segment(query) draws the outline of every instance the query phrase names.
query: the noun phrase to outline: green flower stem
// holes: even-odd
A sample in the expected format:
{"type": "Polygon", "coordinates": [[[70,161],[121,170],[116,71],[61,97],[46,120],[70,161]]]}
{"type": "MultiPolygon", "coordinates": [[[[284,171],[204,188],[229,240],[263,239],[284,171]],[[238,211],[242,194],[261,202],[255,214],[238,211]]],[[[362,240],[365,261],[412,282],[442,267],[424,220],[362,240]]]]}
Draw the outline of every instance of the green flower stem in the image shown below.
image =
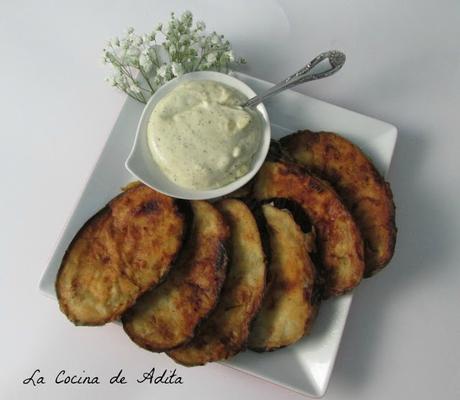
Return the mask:
{"type": "MultiPolygon", "coordinates": [[[[120,68],[131,81],[133,83],[137,85],[139,85],[138,84],[137,80],[133,77],[129,67],[126,67],[123,65],[118,61],[118,65],[120,68]]],[[[146,99],[143,93],[141,92],[139,93],[142,99],[141,101],[144,103],[146,103],[146,99]]],[[[142,89],[141,85],[138,86],[142,89]]],[[[129,94],[127,90],[126,92],[128,94],[129,94]]],[[[136,97],[131,96],[131,97],[135,98],[136,97]]]]}
{"type": "Polygon", "coordinates": [[[205,48],[206,50],[207,46],[203,46],[202,48],[201,46],[201,56],[198,62],[194,67],[193,70],[198,70],[199,67],[204,59],[204,57],[208,55],[210,53],[205,53],[205,48]]]}
{"type": "Polygon", "coordinates": [[[153,94],[154,90],[155,91],[152,85],[151,84],[149,79],[143,68],[140,66],[139,65],[139,70],[144,79],[147,83],[153,94]]]}
{"type": "Polygon", "coordinates": [[[155,56],[156,57],[150,57],[150,53],[149,56],[149,57],[154,65],[158,68],[157,69],[160,67],[159,58],[157,52],[157,48],[156,46],[158,45],[156,41],[157,40],[153,40],[154,44],[152,47],[153,52],[155,56]]]}
{"type": "Polygon", "coordinates": [[[137,97],[137,96],[132,95],[129,91],[124,91],[127,95],[135,100],[140,102],[146,104],[146,102],[145,98],[142,99],[137,97]]]}

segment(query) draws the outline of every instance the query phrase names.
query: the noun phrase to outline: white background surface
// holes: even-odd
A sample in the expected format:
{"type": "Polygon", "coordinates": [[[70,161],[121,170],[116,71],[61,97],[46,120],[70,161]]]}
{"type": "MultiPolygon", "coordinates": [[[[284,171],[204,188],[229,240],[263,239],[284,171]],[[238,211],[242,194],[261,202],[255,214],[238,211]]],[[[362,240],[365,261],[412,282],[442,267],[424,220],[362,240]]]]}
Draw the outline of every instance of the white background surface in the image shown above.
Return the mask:
{"type": "Polygon", "coordinates": [[[113,324],[99,328],[74,328],[58,310],[56,303],[40,295],[36,287],[61,231],[76,202],[125,99],[103,82],[105,71],[98,60],[105,41],[130,25],[143,32],[167,17],[169,12],[188,9],[231,40],[236,52],[250,61],[244,71],[267,80],[278,81],[322,50],[337,48],[348,54],[347,66],[334,78],[300,87],[299,91],[397,125],[399,137],[389,177],[397,205],[398,242],[395,257],[387,269],[357,289],[326,399],[460,399],[460,273],[459,260],[460,214],[458,202],[460,195],[459,162],[460,136],[460,3],[456,1],[316,1],[167,1],[88,1],[68,2],[43,0],[39,2],[2,1],[0,5],[0,160],[1,164],[0,229],[0,399],[90,399],[105,398],[120,399],[213,399],[302,399],[299,395],[219,365],[190,369],[177,367],[186,384],[178,386],[135,384],[135,379],[150,368],[175,368],[173,363],[130,345],[119,327],[113,324]],[[122,386],[64,386],[51,383],[59,370],[98,376],[104,381],[122,367],[130,384],[122,386]],[[20,383],[38,367],[49,383],[36,388],[20,383]]]}

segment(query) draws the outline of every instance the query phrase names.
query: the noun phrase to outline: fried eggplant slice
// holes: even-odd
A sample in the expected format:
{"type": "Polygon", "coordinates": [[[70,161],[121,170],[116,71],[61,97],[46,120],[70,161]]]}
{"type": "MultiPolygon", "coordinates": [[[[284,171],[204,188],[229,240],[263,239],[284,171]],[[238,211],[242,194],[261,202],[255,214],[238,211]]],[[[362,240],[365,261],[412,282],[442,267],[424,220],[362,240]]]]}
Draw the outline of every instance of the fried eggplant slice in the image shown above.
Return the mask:
{"type": "Polygon", "coordinates": [[[328,132],[312,132],[305,130],[287,136],[281,139],[281,144],[297,162],[306,167],[314,173],[330,182],[341,197],[355,219],[363,237],[365,249],[365,277],[371,276],[387,265],[393,256],[396,239],[395,208],[390,186],[379,173],[373,164],[357,146],[337,134],[328,132]]]}
{"type": "Polygon", "coordinates": [[[118,318],[144,292],[158,283],[165,276],[181,247],[186,228],[186,217],[177,201],[140,184],[133,186],[115,198],[103,209],[88,221],[75,236],[64,257],[56,281],[56,291],[61,310],[75,325],[101,325],[118,318]]]}
{"type": "Polygon", "coordinates": [[[224,199],[215,204],[217,208],[224,216],[230,227],[230,236],[229,245],[230,259],[226,278],[217,307],[206,321],[199,328],[193,339],[185,345],[168,352],[169,356],[179,363],[188,366],[202,365],[209,362],[225,359],[233,356],[245,348],[246,343],[249,333],[250,324],[260,307],[264,292],[266,279],[266,260],[261,239],[256,221],[250,210],[242,201],[234,199],[224,199]]]}
{"type": "Polygon", "coordinates": [[[221,213],[210,203],[203,201],[193,201],[191,205],[193,216],[192,230],[189,238],[174,267],[163,284],[143,295],[129,311],[123,315],[122,319],[124,330],[132,340],[140,346],[151,351],[166,351],[188,342],[194,336],[196,326],[204,320],[215,307],[226,275],[227,256],[225,244],[229,236],[229,229],[221,213]]]}
{"type": "Polygon", "coordinates": [[[272,351],[294,343],[300,339],[309,332],[318,307],[314,304],[315,268],[309,256],[304,234],[289,211],[279,209],[269,204],[264,204],[262,208],[268,227],[271,251],[271,261],[269,267],[270,281],[259,312],[255,319],[249,336],[248,347],[257,351],[272,351]]]}
{"type": "Polygon", "coordinates": [[[277,162],[265,162],[256,178],[253,190],[253,196],[259,200],[269,199],[277,197],[295,201],[300,204],[315,228],[321,265],[325,283],[323,291],[323,298],[340,295],[352,289],[360,283],[364,272],[363,243],[359,230],[350,213],[330,185],[318,178],[309,174],[302,168],[294,164],[277,162]]]}

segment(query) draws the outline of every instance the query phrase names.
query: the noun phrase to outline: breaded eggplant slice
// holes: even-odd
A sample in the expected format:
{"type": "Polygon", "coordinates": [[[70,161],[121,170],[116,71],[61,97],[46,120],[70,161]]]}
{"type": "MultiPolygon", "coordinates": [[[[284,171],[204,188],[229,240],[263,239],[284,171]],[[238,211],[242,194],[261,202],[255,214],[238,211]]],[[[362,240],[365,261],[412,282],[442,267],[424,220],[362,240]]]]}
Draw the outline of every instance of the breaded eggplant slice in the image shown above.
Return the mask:
{"type": "Polygon", "coordinates": [[[318,307],[314,304],[315,267],[309,256],[304,234],[289,211],[279,209],[269,204],[264,204],[262,208],[268,227],[271,251],[271,261],[269,267],[270,281],[259,312],[254,320],[249,337],[248,347],[257,351],[270,351],[287,346],[296,342],[309,332],[318,307]]]}
{"type": "Polygon", "coordinates": [[[186,218],[177,201],[153,190],[144,185],[135,185],[115,198],[103,209],[88,221],[76,235],[66,252],[58,274],[55,287],[61,310],[75,325],[101,325],[118,318],[145,291],[158,283],[165,276],[181,247],[186,227],[186,218]]]}
{"type": "Polygon", "coordinates": [[[170,350],[187,342],[194,336],[196,326],[204,320],[215,307],[226,275],[227,255],[225,247],[225,243],[229,236],[229,229],[221,213],[210,203],[203,201],[193,201],[191,205],[193,216],[192,230],[189,238],[176,264],[163,284],[141,297],[136,303],[122,318],[124,330],[135,343],[148,350],[158,352],[170,350]]]}
{"type": "Polygon", "coordinates": [[[225,359],[233,356],[245,348],[246,343],[249,333],[250,324],[260,307],[264,292],[266,279],[266,261],[261,238],[256,221],[250,210],[242,201],[234,199],[224,199],[215,204],[218,209],[224,216],[230,227],[229,253],[230,257],[226,278],[217,307],[206,321],[198,328],[197,333],[191,341],[180,347],[168,352],[169,356],[179,363],[188,366],[202,365],[209,362],[225,359]]]}
{"type": "Polygon", "coordinates": [[[316,232],[321,266],[325,281],[323,292],[323,298],[340,295],[352,289],[359,284],[362,278],[364,269],[363,244],[359,230],[348,210],[332,187],[320,179],[307,173],[304,169],[294,164],[275,162],[265,162],[256,177],[253,192],[254,197],[259,200],[269,199],[277,197],[295,201],[300,204],[314,226],[316,232]]]}
{"type": "Polygon", "coordinates": [[[329,181],[341,197],[355,219],[363,237],[365,252],[365,277],[371,276],[383,268],[391,259],[393,255],[396,241],[395,208],[391,188],[364,153],[354,144],[337,134],[328,132],[312,132],[305,130],[286,136],[279,141],[295,160],[319,176],[329,181]]]}

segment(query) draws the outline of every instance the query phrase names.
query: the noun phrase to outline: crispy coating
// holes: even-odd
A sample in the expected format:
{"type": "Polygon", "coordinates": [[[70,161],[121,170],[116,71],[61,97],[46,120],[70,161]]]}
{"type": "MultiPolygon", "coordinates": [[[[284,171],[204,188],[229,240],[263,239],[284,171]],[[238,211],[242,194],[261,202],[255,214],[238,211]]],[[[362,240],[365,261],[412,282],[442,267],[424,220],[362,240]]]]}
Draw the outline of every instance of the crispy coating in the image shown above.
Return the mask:
{"type": "Polygon", "coordinates": [[[289,211],[278,209],[271,205],[267,204],[262,206],[268,227],[271,251],[271,262],[269,266],[270,281],[259,312],[254,321],[249,338],[248,347],[257,351],[271,351],[294,343],[308,333],[317,311],[314,301],[315,268],[309,256],[304,234],[293,218],[289,211]]]}
{"type": "Polygon", "coordinates": [[[122,318],[124,330],[135,343],[146,349],[157,352],[170,350],[187,342],[192,338],[199,323],[203,321],[215,307],[226,275],[227,255],[224,245],[229,236],[229,229],[220,212],[208,202],[202,201],[193,201],[191,205],[193,213],[193,224],[191,234],[176,264],[163,284],[141,297],[136,303],[122,318]]]}
{"type": "Polygon", "coordinates": [[[341,197],[355,219],[361,231],[365,248],[365,277],[371,276],[383,268],[392,258],[394,251],[396,238],[395,211],[392,193],[389,185],[378,172],[372,163],[360,149],[348,140],[334,133],[326,132],[312,132],[305,130],[287,136],[281,139],[281,144],[295,160],[319,176],[329,181],[341,197]]]}
{"type": "Polygon", "coordinates": [[[227,275],[216,310],[211,315],[199,328],[194,338],[186,344],[167,353],[177,362],[187,366],[203,365],[208,362],[229,358],[244,349],[249,333],[250,324],[260,306],[264,293],[266,277],[266,260],[256,220],[247,206],[241,201],[234,199],[225,199],[215,204],[218,209],[224,216],[230,227],[231,234],[229,243],[230,259],[227,275]]]}
{"type": "Polygon", "coordinates": [[[77,325],[101,325],[118,318],[126,309],[134,303],[138,296],[160,281],[168,271],[181,246],[186,226],[185,216],[176,201],[143,185],[137,185],[130,188],[114,199],[103,209],[88,221],[75,236],[64,257],[56,281],[56,291],[61,309],[68,318],[77,325]]]}
{"type": "Polygon", "coordinates": [[[360,283],[364,272],[363,245],[360,233],[351,215],[334,190],[325,182],[318,178],[307,173],[297,165],[278,162],[265,162],[256,178],[253,190],[254,197],[259,200],[269,199],[279,197],[295,201],[300,204],[314,226],[318,240],[318,248],[325,281],[323,296],[327,297],[340,295],[352,289],[360,283]]]}

